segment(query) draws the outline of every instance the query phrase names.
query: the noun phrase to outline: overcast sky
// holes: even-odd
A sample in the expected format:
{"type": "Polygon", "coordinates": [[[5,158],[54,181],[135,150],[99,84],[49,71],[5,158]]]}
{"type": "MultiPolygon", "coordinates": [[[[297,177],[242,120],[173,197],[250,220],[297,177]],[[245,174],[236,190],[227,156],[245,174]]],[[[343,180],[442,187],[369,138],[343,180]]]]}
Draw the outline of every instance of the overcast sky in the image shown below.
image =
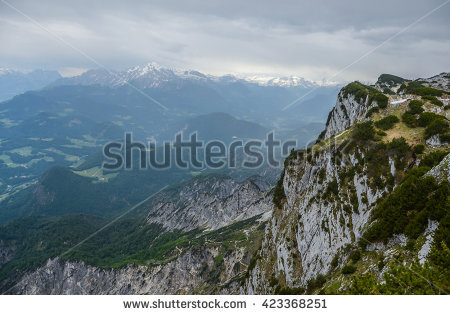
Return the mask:
{"type": "Polygon", "coordinates": [[[450,2],[406,30],[404,29],[447,0],[389,0],[273,1],[249,0],[199,1],[29,1],[0,0],[0,66],[25,70],[34,68],[55,69],[66,74],[75,73],[80,69],[99,68],[87,55],[110,69],[121,69],[153,61],[169,67],[195,69],[210,74],[246,73],[301,76],[313,80],[347,81],[356,79],[366,81],[374,80],[381,73],[391,73],[410,78],[425,77],[450,70],[450,2]],[[335,77],[336,73],[402,30],[401,34],[386,43],[335,77]],[[40,24],[42,28],[22,14],[8,6],[6,2],[40,24]]]}

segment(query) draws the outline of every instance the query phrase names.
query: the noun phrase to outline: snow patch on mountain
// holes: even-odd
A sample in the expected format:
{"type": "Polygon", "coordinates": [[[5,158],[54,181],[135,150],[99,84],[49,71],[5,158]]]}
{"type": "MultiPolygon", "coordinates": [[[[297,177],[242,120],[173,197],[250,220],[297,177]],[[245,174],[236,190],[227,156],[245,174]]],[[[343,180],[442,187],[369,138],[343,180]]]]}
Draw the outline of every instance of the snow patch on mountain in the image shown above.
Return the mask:
{"type": "Polygon", "coordinates": [[[319,81],[310,81],[298,76],[277,77],[273,76],[257,75],[248,76],[244,75],[231,75],[231,74],[220,76],[205,74],[195,70],[180,69],[164,67],[155,62],[151,62],[142,66],[138,66],[132,67],[123,71],[112,71],[104,69],[98,69],[90,70],[78,76],[69,78],[65,78],[59,81],[58,84],[64,84],[87,85],[98,84],[111,87],[120,86],[127,84],[134,84],[141,88],[152,88],[160,86],[166,83],[187,80],[194,80],[198,82],[239,82],[264,86],[295,87],[313,88],[320,86],[326,86],[337,85],[337,82],[319,81]]]}

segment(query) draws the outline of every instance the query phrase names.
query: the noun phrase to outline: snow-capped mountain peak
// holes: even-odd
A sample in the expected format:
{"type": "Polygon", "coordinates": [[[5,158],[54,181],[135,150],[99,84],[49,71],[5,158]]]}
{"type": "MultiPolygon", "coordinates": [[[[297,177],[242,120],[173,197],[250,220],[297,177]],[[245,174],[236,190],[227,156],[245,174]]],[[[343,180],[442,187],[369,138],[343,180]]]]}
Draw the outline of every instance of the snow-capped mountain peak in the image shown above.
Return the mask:
{"type": "Polygon", "coordinates": [[[141,74],[139,75],[144,75],[150,72],[159,71],[160,71],[165,68],[162,67],[162,66],[155,62],[150,62],[143,66],[136,66],[128,69],[128,70],[125,71],[129,73],[134,73],[138,72],[141,74]]]}
{"type": "Polygon", "coordinates": [[[210,81],[219,82],[240,82],[264,86],[297,87],[311,88],[316,86],[327,85],[322,82],[310,81],[298,76],[288,76],[282,77],[259,75],[248,76],[240,75],[228,75],[218,76],[205,74],[195,70],[177,69],[165,67],[155,62],[150,62],[144,65],[132,67],[122,71],[111,71],[98,69],[88,71],[78,76],[61,80],[62,84],[79,84],[86,85],[97,84],[114,87],[132,83],[142,88],[153,88],[169,82],[189,80],[201,81],[206,82],[210,81]]]}
{"type": "Polygon", "coordinates": [[[248,77],[244,79],[248,82],[254,83],[265,86],[273,86],[292,87],[296,86],[311,87],[316,85],[316,83],[304,79],[304,78],[296,76],[279,77],[267,76],[260,76],[257,75],[248,77]]]}
{"type": "Polygon", "coordinates": [[[7,68],[0,68],[0,75],[4,75],[13,73],[17,72],[17,71],[7,68]]]}

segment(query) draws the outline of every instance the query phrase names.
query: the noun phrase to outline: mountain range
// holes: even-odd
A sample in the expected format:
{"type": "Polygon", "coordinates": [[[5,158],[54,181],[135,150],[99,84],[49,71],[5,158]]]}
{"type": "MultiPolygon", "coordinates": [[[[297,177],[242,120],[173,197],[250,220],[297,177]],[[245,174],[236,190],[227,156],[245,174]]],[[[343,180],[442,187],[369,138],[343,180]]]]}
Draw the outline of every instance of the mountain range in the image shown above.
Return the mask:
{"type": "MultiPolygon", "coordinates": [[[[181,74],[152,65],[120,73],[121,80],[107,72],[90,72],[75,78],[58,80],[44,90],[25,93],[1,104],[5,132],[10,134],[2,142],[4,170],[16,175],[19,163],[32,167],[37,162],[29,162],[48,152],[69,154],[66,149],[84,151],[87,156],[71,167],[50,165],[25,186],[7,192],[0,207],[0,291],[9,294],[293,294],[313,293],[342,294],[448,294],[450,284],[448,260],[450,239],[449,170],[450,135],[449,74],[443,73],[428,79],[411,80],[383,73],[373,86],[354,81],[334,93],[334,104],[322,129],[301,118],[301,106],[313,107],[315,97],[325,102],[327,98],[317,94],[285,112],[283,108],[314,87],[264,84],[226,78],[216,79],[190,72],[181,74]],[[259,138],[276,125],[283,135],[301,134],[303,146],[293,149],[279,170],[264,166],[254,172],[240,168],[223,172],[171,169],[166,172],[132,170],[107,172],[101,169],[100,143],[116,137],[124,130],[135,130],[137,136],[167,138],[180,129],[227,141],[231,138],[259,138]],[[20,129],[35,131],[40,147],[9,142],[20,129]],[[133,88],[140,89],[171,110],[165,110],[133,88]],[[94,238],[83,239],[101,229],[94,238]],[[308,126],[316,129],[308,134],[308,126]]],[[[325,95],[337,87],[320,87],[325,95]]]]}
{"type": "Polygon", "coordinates": [[[334,85],[332,84],[323,84],[307,80],[298,76],[278,77],[264,75],[256,76],[238,76],[232,75],[216,76],[202,73],[195,70],[187,70],[166,68],[154,62],[140,66],[136,66],[120,71],[100,69],[89,70],[80,75],[73,77],[59,79],[53,84],[58,85],[93,85],[97,84],[105,86],[120,86],[128,84],[132,84],[139,88],[149,88],[162,86],[168,83],[179,82],[189,80],[198,81],[206,83],[220,82],[227,83],[238,82],[249,83],[253,83],[264,86],[295,87],[299,87],[308,88],[321,86],[334,85]]]}
{"type": "MultiPolygon", "coordinates": [[[[215,138],[228,142],[233,138],[252,139],[263,139],[268,131],[275,131],[280,139],[297,139],[299,148],[314,139],[323,127],[322,118],[329,109],[336,86],[319,86],[301,79],[302,84],[286,87],[270,84],[262,85],[231,76],[217,77],[202,74],[196,71],[179,71],[150,64],[142,67],[134,67],[124,71],[91,70],[73,78],[59,78],[37,90],[25,92],[0,103],[0,200],[12,197],[18,192],[36,183],[39,178],[53,166],[68,166],[76,168],[84,164],[94,168],[101,163],[100,149],[107,142],[123,139],[125,131],[132,132],[134,139],[144,141],[154,139],[158,141],[173,140],[176,132],[183,131],[187,134],[198,131],[205,141],[215,138]],[[282,107],[307,92],[312,93],[293,110],[281,111],[282,107]]],[[[241,179],[243,174],[232,171],[241,179]]],[[[277,177],[273,170],[265,170],[277,177]]],[[[46,73],[41,70],[32,73],[46,73]]]]}
{"type": "Polygon", "coordinates": [[[62,78],[60,74],[56,71],[44,70],[40,70],[40,69],[25,73],[20,71],[4,68],[0,68],[0,102],[11,98],[16,95],[23,93],[30,90],[40,89],[44,87],[57,80],[62,78]]]}

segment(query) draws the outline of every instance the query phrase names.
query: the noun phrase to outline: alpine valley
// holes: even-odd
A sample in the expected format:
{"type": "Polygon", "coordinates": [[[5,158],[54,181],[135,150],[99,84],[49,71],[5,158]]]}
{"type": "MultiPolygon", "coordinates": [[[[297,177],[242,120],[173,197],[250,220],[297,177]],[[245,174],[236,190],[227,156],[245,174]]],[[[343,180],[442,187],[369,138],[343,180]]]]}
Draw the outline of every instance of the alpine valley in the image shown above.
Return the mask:
{"type": "Polygon", "coordinates": [[[450,126],[450,73],[442,73],[432,77],[411,80],[383,73],[372,86],[355,81],[344,86],[319,84],[296,77],[282,78],[238,78],[233,76],[215,77],[192,71],[179,71],[150,64],[118,72],[92,70],[73,78],[57,78],[38,90],[25,92],[0,103],[1,138],[0,143],[0,291],[4,294],[441,294],[450,292],[450,126]],[[271,129],[281,139],[296,139],[298,145],[284,158],[284,165],[275,169],[266,163],[257,169],[223,167],[219,170],[172,167],[163,171],[134,169],[108,171],[101,168],[103,158],[101,150],[106,142],[123,138],[124,131],[132,131],[136,139],[170,140],[180,130],[189,134],[196,131],[206,140],[263,139],[271,129]]]}

